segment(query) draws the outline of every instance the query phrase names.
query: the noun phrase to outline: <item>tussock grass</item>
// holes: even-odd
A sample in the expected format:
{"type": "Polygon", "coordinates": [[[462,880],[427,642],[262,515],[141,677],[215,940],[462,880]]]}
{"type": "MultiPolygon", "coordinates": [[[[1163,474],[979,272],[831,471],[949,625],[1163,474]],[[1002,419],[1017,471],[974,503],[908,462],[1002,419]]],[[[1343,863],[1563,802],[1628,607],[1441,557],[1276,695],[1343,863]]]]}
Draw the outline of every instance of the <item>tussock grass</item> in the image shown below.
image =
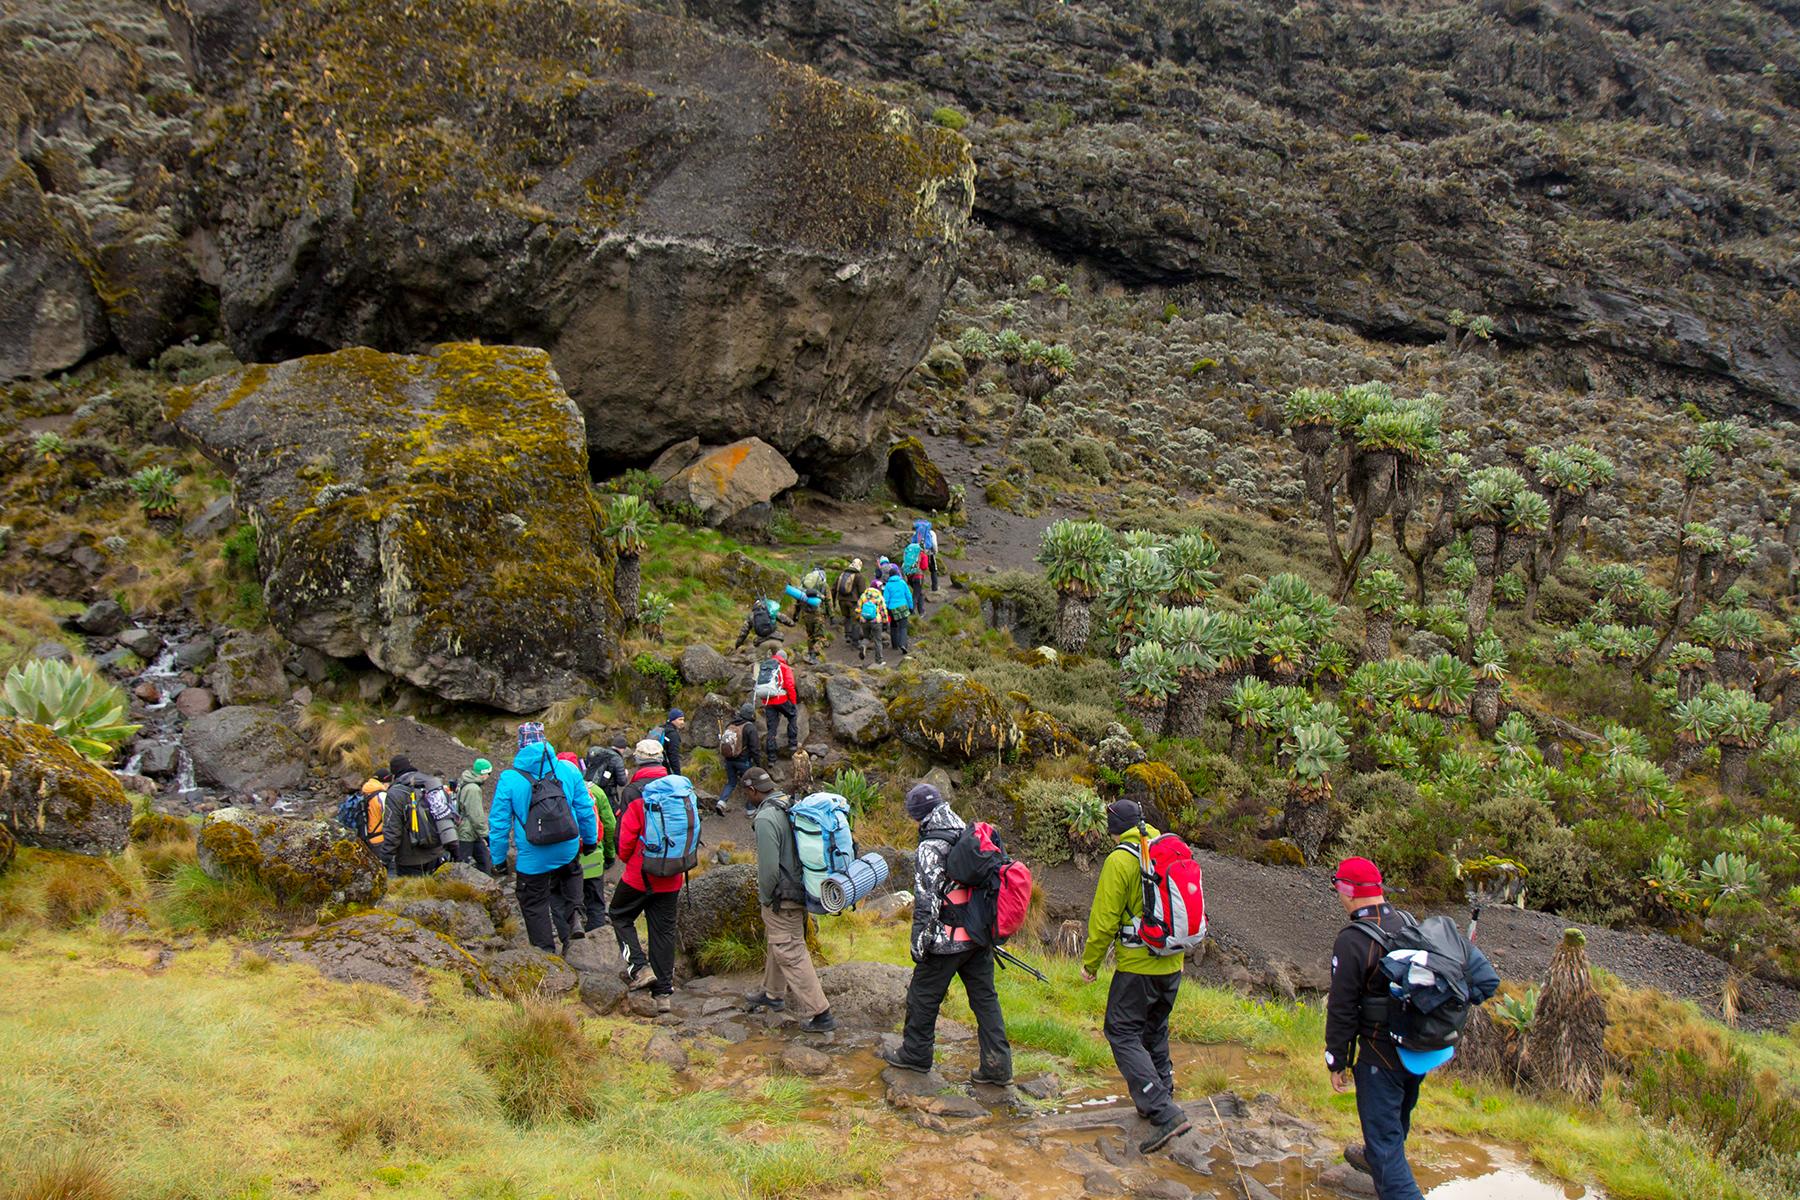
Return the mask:
{"type": "Polygon", "coordinates": [[[270,890],[254,879],[239,876],[217,881],[196,865],[182,865],[174,869],[153,904],[153,910],[163,923],[178,932],[197,932],[215,936],[231,935],[252,936],[274,932],[282,925],[283,904],[270,890]]]}
{"type": "Polygon", "coordinates": [[[501,1108],[516,1122],[531,1125],[559,1118],[588,1119],[597,1109],[590,1092],[592,1070],[599,1059],[599,1047],[590,1039],[573,1009],[529,998],[502,1010],[471,1035],[470,1052],[491,1081],[501,1108]]]}
{"type": "Polygon", "coordinates": [[[342,770],[367,774],[372,771],[371,738],[368,715],[348,706],[317,698],[302,711],[299,722],[301,731],[312,739],[317,748],[342,770]]]}
{"type": "Polygon", "coordinates": [[[728,974],[747,972],[762,967],[766,950],[763,944],[744,941],[727,935],[720,935],[706,940],[697,951],[700,966],[709,973],[728,974]]]}
{"type": "Polygon", "coordinates": [[[15,1176],[0,1181],[0,1200],[114,1200],[122,1195],[116,1184],[113,1171],[104,1152],[96,1146],[63,1147],[38,1159],[25,1162],[15,1176]]]}
{"type": "Polygon", "coordinates": [[[34,648],[43,641],[59,642],[79,654],[85,653],[81,639],[61,629],[61,617],[82,611],[79,604],[9,591],[0,591],[0,675],[27,659],[34,648]]]}

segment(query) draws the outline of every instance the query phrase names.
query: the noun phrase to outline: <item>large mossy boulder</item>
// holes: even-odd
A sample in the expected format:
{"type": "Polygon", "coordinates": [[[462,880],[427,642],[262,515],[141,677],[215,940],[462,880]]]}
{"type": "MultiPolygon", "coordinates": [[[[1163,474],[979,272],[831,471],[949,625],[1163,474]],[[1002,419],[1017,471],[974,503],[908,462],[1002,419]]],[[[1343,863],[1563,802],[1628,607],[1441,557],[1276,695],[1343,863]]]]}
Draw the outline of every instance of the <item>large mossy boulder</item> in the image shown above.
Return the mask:
{"type": "Polygon", "coordinates": [[[1011,709],[990,688],[961,674],[936,670],[901,678],[887,707],[887,715],[901,740],[932,757],[957,763],[1007,753],[1019,745],[1022,734],[1011,709]]]}
{"type": "Polygon", "coordinates": [[[949,485],[943,473],[931,459],[921,440],[915,436],[909,436],[896,443],[890,450],[887,468],[887,478],[896,496],[903,503],[913,507],[939,511],[948,510],[951,500],[949,485]]]}
{"type": "Polygon", "coordinates": [[[345,983],[368,983],[392,989],[423,1001],[435,973],[446,973],[460,978],[467,989],[483,996],[493,994],[493,987],[479,963],[449,937],[395,914],[383,911],[360,914],[342,919],[300,936],[259,943],[257,949],[274,960],[311,965],[326,977],[345,983]]]}
{"type": "Polygon", "coordinates": [[[757,878],[755,865],[739,863],[712,867],[690,878],[685,888],[677,918],[677,948],[698,971],[710,956],[705,953],[709,943],[727,941],[745,945],[760,944],[764,938],[757,888],[757,878]]]}
{"type": "Polygon", "coordinates": [[[289,819],[229,806],[208,814],[198,834],[198,861],[202,869],[217,880],[235,876],[257,880],[284,902],[299,906],[373,904],[384,896],[388,880],[384,867],[361,840],[333,821],[289,819]]]}
{"type": "Polygon", "coordinates": [[[121,853],[127,843],[132,815],[130,799],[115,776],[83,757],[52,730],[34,723],[0,716],[0,822],[20,844],[93,856],[121,853]]]}
{"type": "Polygon", "coordinates": [[[179,430],[232,473],[238,498],[258,532],[259,564],[272,621],[289,641],[340,657],[363,655],[387,672],[444,697],[524,712],[589,689],[612,670],[621,623],[610,585],[614,560],[601,541],[598,509],[589,489],[583,420],[541,350],[458,343],[410,356],[356,349],[249,368],[207,381],[170,399],[169,413],[179,430]]]}
{"type": "Polygon", "coordinates": [[[754,436],[708,450],[668,479],[658,492],[658,502],[667,506],[691,506],[709,526],[718,527],[761,504],[765,504],[796,484],[800,478],[780,452],[760,438],[754,436]]]}
{"type": "Polygon", "coordinates": [[[205,5],[170,5],[172,30],[219,119],[199,163],[198,216],[216,248],[223,321],[239,354],[258,360],[353,344],[404,350],[454,335],[543,344],[588,419],[588,444],[615,462],[642,462],[689,436],[719,444],[755,431],[819,485],[841,492],[866,487],[880,472],[886,410],[899,384],[927,348],[974,197],[974,166],[963,138],[697,23],[604,0],[447,0],[420,11],[406,0],[330,5],[211,0],[205,5]]]}
{"type": "Polygon", "coordinates": [[[9,167],[0,163],[0,380],[43,375],[69,368],[85,359],[106,342],[109,336],[104,312],[79,256],[80,247],[70,230],[53,218],[37,179],[28,165],[14,158],[9,167]]]}

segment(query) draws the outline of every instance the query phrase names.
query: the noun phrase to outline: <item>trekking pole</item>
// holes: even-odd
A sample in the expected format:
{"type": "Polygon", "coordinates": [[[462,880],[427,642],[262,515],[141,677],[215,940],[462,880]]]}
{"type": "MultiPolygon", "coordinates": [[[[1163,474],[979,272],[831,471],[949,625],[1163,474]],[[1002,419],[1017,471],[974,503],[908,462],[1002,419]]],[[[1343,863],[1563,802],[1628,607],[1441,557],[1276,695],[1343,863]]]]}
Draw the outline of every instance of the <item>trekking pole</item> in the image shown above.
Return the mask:
{"type": "Polygon", "coordinates": [[[1249,1184],[1245,1181],[1244,1172],[1236,1152],[1235,1147],[1216,1104],[1209,1094],[1208,1102],[1227,1147],[1232,1156],[1240,1187],[1247,1198],[1251,1194],[1249,1184]]]}
{"type": "Polygon", "coordinates": [[[1024,971],[1041,982],[1048,984],[1050,981],[1047,976],[1033,966],[1004,949],[1000,947],[995,947],[994,952],[997,961],[1003,966],[1010,964],[1024,971]]]}
{"type": "Polygon", "coordinates": [[[1480,904],[1474,904],[1471,909],[1471,918],[1467,936],[1471,943],[1475,942],[1478,924],[1482,910],[1480,904]]]}

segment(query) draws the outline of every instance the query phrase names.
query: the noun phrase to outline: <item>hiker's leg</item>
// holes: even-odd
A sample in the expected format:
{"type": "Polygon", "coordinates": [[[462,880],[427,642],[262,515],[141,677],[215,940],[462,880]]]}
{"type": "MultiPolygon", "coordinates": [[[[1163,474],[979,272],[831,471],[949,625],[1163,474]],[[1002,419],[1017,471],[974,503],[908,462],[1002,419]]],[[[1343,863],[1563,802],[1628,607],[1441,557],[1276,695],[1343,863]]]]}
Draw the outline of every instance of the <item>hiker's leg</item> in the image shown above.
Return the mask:
{"type": "Polygon", "coordinates": [[[1404,1136],[1409,1136],[1411,1117],[1418,1100],[1423,1077],[1414,1075],[1409,1072],[1403,1072],[1405,1078],[1403,1082],[1405,1090],[1401,1111],[1402,1132],[1404,1136]]]}
{"type": "Polygon", "coordinates": [[[586,927],[590,933],[595,933],[610,924],[605,901],[605,882],[603,876],[584,877],[582,884],[583,905],[586,917],[586,927]]]}
{"type": "MultiPolygon", "coordinates": [[[[779,979],[795,1014],[803,1020],[808,1020],[829,1008],[829,1003],[824,995],[805,941],[806,913],[803,907],[789,905],[779,910],[766,908],[762,910],[768,944],[768,960],[774,966],[765,976],[779,979]]],[[[765,988],[766,995],[783,999],[783,992],[765,988]]]]}
{"type": "Polygon", "coordinates": [[[1177,972],[1168,975],[1144,976],[1145,983],[1150,986],[1151,996],[1147,1011],[1144,1035],[1145,1047],[1165,1089],[1173,1097],[1174,1083],[1172,1064],[1169,1048],[1169,1019],[1178,994],[1181,974],[1177,972]]]}
{"type": "Polygon", "coordinates": [[[1159,1126],[1182,1116],[1159,1076],[1156,1066],[1143,1044],[1151,993],[1145,985],[1146,976],[1116,970],[1109,991],[1103,1029],[1117,1066],[1139,1114],[1159,1126]]]}
{"type": "Polygon", "coordinates": [[[645,908],[649,937],[649,961],[656,978],[650,990],[653,995],[669,996],[674,991],[674,972],[676,949],[676,921],[680,892],[652,894],[645,908]]]}
{"type": "Polygon", "coordinates": [[[1364,1138],[1364,1152],[1379,1200],[1421,1200],[1421,1194],[1405,1155],[1406,1128],[1402,1115],[1405,1101],[1407,1072],[1386,1069],[1370,1053],[1359,1059],[1354,1068],[1356,1102],[1364,1138]]]}
{"type": "Polygon", "coordinates": [[[938,1013],[950,982],[955,976],[961,956],[928,954],[915,966],[907,995],[903,1042],[900,1052],[901,1059],[929,1070],[933,1060],[938,1013]]]}
{"type": "Polygon", "coordinates": [[[727,758],[722,761],[726,777],[725,785],[718,798],[718,803],[722,806],[727,803],[735,788],[742,773],[747,765],[744,760],[727,758]]]}
{"type": "Polygon", "coordinates": [[[551,915],[551,873],[535,874],[520,871],[516,873],[516,894],[529,941],[533,946],[551,953],[557,952],[556,936],[551,915]]]}
{"type": "Polygon", "coordinates": [[[471,843],[459,841],[448,844],[448,848],[453,862],[462,863],[469,862],[471,857],[471,843]]]}
{"type": "Polygon", "coordinates": [[[629,970],[647,965],[648,961],[636,928],[637,917],[643,912],[649,899],[649,893],[642,892],[622,880],[615,886],[608,910],[608,918],[612,925],[619,945],[626,956],[629,970]]]}
{"type": "Polygon", "coordinates": [[[790,754],[798,747],[798,702],[790,701],[781,707],[786,720],[787,732],[785,747],[790,754]]]}
{"type": "Polygon", "coordinates": [[[559,939],[566,949],[567,943],[575,939],[581,932],[582,898],[582,873],[578,859],[573,859],[553,874],[551,896],[553,917],[559,939]]]}
{"type": "Polygon", "coordinates": [[[764,709],[765,715],[765,734],[760,748],[761,756],[761,764],[765,769],[769,766],[780,724],[780,707],[776,705],[766,705],[764,709]]]}
{"type": "Polygon", "coordinates": [[[487,875],[493,875],[493,867],[488,843],[486,837],[479,837],[471,844],[473,849],[473,861],[477,868],[487,875]]]}
{"type": "Polygon", "coordinates": [[[923,577],[915,577],[908,580],[909,587],[912,593],[914,602],[914,611],[923,614],[923,577]]]}
{"type": "Polygon", "coordinates": [[[995,984],[995,956],[991,950],[979,949],[966,954],[958,970],[970,1007],[977,1023],[980,1066],[982,1074],[992,1078],[1010,1078],[1012,1070],[1010,1046],[995,984]]]}
{"type": "Polygon", "coordinates": [[[939,589],[939,579],[937,561],[937,556],[934,552],[931,556],[929,567],[931,589],[935,594],[939,589]]]}

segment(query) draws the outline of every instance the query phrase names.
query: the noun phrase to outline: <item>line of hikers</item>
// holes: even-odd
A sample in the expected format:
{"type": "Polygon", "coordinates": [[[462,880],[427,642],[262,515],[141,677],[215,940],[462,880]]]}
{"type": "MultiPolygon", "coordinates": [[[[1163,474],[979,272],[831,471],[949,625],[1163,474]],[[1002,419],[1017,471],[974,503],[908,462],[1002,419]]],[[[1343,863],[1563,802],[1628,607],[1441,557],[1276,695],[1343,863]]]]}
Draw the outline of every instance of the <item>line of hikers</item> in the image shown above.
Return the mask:
{"type": "Polygon", "coordinates": [[[778,600],[760,596],[752,602],[733,649],[753,640],[760,653],[769,654],[784,641],[779,626],[805,625],[808,659],[821,662],[832,636],[827,623],[828,600],[840,619],[846,644],[856,646],[860,661],[866,662],[872,650],[877,664],[885,666],[883,642],[904,657],[910,651],[910,620],[924,615],[927,586],[934,595],[938,589],[938,536],[927,519],[918,519],[898,563],[880,555],[873,575],[865,578],[863,559],[854,557],[832,580],[822,566],[812,568],[787,593],[796,603],[799,619],[782,611],[778,600]]]}

